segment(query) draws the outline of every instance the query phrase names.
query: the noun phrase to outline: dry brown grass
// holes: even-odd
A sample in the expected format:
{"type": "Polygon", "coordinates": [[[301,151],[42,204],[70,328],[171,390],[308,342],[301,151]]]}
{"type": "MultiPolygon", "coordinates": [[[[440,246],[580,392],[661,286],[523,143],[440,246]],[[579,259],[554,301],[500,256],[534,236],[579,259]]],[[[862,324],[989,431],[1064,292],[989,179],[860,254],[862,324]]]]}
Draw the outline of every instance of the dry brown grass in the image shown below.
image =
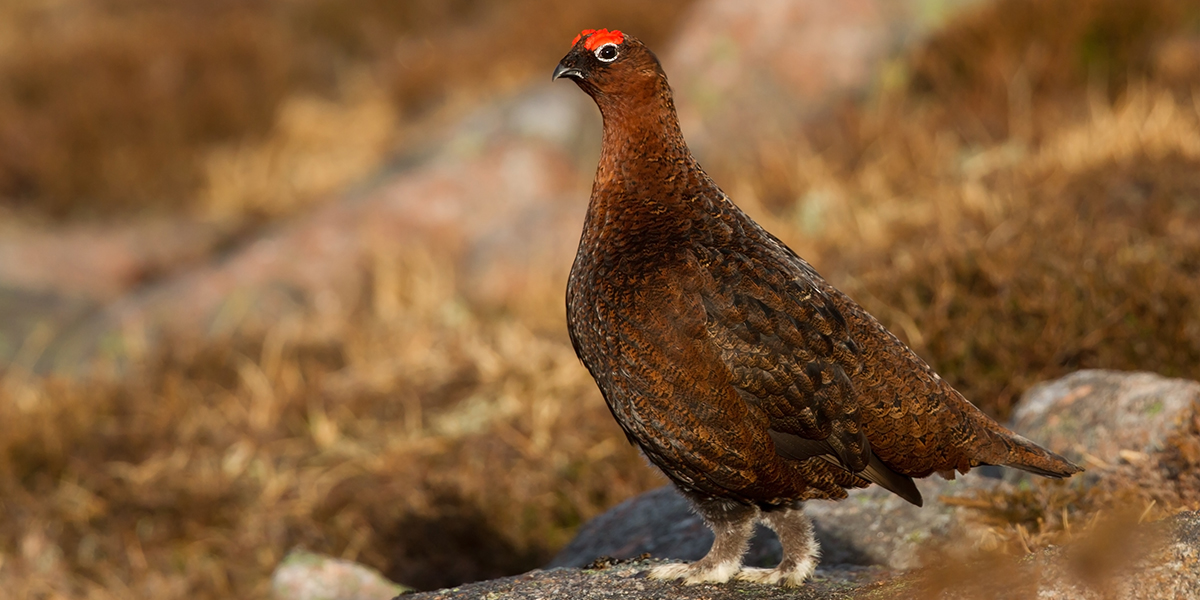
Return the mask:
{"type": "Polygon", "coordinates": [[[214,210],[223,216],[275,216],[301,207],[354,180],[386,160],[396,143],[413,146],[419,141],[419,119],[521,84],[562,48],[564,34],[601,21],[632,27],[649,39],[662,39],[690,0],[645,3],[629,0],[561,5],[547,0],[485,1],[393,0],[66,0],[51,3],[23,0],[0,4],[0,203],[60,218],[186,209],[214,210]],[[295,112],[318,116],[297,131],[295,112]]]}
{"type": "MultiPolygon", "coordinates": [[[[582,521],[617,501],[661,482],[626,443],[562,334],[540,333],[521,316],[482,315],[460,298],[451,268],[419,249],[381,256],[361,305],[343,314],[315,314],[210,341],[179,340],[143,357],[133,369],[83,382],[39,379],[10,366],[0,386],[0,587],[17,597],[265,597],[273,565],[294,545],[365,561],[407,584],[430,587],[518,571],[543,562],[582,521]]],[[[1141,369],[1200,379],[1200,320],[1191,301],[1200,284],[1200,106],[1176,68],[1169,82],[1158,76],[1158,41],[1190,33],[1191,2],[1145,2],[1146,17],[1119,31],[1122,66],[1097,83],[1086,34],[1131,5],[1111,1],[1005,2],[962,19],[909,59],[909,81],[844,108],[805,137],[768,146],[750,163],[712,165],[731,194],[909,342],[980,405],[1002,417],[1029,383],[1082,367],[1141,369]],[[943,78],[937,65],[954,63],[967,40],[983,58],[950,70],[991,63],[966,79],[943,78]],[[1035,78],[1022,60],[1037,47],[1059,48],[1035,78]],[[1049,30],[1019,23],[1062,17],[1075,25],[1049,30]]],[[[1103,505],[1035,487],[1028,495],[996,500],[999,530],[1051,536],[1103,505]]],[[[471,36],[520,26],[478,7],[466,25],[447,26],[444,34],[468,55],[494,43],[471,36]]],[[[393,32],[365,33],[315,13],[313,25],[346,28],[349,41],[322,33],[348,62],[372,53],[393,32]]],[[[561,281],[532,281],[523,316],[539,311],[561,320],[561,281]]],[[[287,130],[279,92],[253,131],[287,130]]],[[[396,118],[424,110],[441,92],[421,88],[396,118]]],[[[390,66],[422,82],[438,73],[432,62],[390,66]]],[[[1154,510],[1173,511],[1191,500],[1163,494],[1154,510]]],[[[244,151],[284,152],[269,141],[244,151]]],[[[1174,446],[1192,448],[1194,432],[1174,446]]]]}
{"type": "Polygon", "coordinates": [[[16,597],[266,597],[269,573],[289,548],[297,545],[374,564],[394,578],[424,588],[519,572],[543,562],[585,518],[661,480],[623,440],[587,375],[563,342],[538,338],[518,322],[501,319],[482,321],[457,297],[446,266],[415,252],[387,262],[367,305],[354,313],[280,323],[257,336],[248,331],[236,340],[173,344],[118,381],[102,378],[85,386],[63,381],[32,381],[10,370],[0,393],[0,552],[0,583],[16,597]]]}

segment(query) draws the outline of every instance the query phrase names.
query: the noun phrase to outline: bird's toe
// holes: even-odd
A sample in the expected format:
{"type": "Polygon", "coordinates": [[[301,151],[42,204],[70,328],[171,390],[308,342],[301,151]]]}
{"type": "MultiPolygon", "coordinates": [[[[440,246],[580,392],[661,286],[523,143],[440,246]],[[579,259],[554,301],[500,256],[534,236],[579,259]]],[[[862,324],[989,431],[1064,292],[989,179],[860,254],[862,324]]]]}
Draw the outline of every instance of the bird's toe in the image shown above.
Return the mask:
{"type": "Polygon", "coordinates": [[[816,564],[816,560],[806,560],[792,565],[782,565],[772,569],[749,567],[742,568],[735,576],[736,580],[764,584],[778,584],[787,587],[798,587],[814,573],[816,564]]]}
{"type": "Polygon", "coordinates": [[[681,580],[686,584],[717,583],[725,583],[734,577],[738,572],[740,565],[732,562],[712,565],[706,564],[702,561],[694,563],[670,563],[653,567],[649,572],[648,577],[661,580],[681,580]]]}

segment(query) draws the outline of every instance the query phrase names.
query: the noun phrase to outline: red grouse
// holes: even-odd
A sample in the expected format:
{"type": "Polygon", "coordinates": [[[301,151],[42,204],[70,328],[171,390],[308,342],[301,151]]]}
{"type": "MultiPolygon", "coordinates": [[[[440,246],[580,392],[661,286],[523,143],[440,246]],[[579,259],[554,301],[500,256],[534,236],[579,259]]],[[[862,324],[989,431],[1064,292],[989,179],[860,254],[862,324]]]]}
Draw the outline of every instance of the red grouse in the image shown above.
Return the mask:
{"type": "Polygon", "coordinates": [[[628,438],[677,485],[716,534],[711,551],[699,562],[656,566],[650,576],[694,583],[739,580],[798,585],[814,572],[818,551],[810,520],[800,510],[804,500],[846,498],[846,489],[878,484],[916,505],[923,501],[912,479],[938,472],[948,476],[982,465],[1004,465],[1059,479],[1082,469],[997,424],[977,409],[859,305],[827,282],[803,259],[741,211],[695,162],[681,134],[667,79],[655,55],[634,37],[603,29],[582,31],[553,73],[553,79],[569,78],[594,99],[603,117],[602,149],[585,223],[567,290],[567,315],[571,342],[628,438]],[[785,552],[775,569],[742,568],[741,563],[754,523],[760,520],[777,532],[785,552]]]}

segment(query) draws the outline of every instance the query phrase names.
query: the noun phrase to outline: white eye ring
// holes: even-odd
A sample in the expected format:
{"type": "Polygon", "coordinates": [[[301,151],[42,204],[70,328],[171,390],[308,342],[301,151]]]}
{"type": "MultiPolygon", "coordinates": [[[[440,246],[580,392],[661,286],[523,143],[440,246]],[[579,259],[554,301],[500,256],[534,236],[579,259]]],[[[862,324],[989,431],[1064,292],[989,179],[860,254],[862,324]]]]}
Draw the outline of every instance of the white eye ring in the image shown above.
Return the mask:
{"type": "Polygon", "coordinates": [[[616,44],[611,43],[607,43],[595,49],[594,54],[599,61],[609,63],[613,62],[619,55],[619,50],[616,44]],[[613,55],[607,59],[601,56],[601,54],[605,49],[611,47],[614,51],[613,55]]]}

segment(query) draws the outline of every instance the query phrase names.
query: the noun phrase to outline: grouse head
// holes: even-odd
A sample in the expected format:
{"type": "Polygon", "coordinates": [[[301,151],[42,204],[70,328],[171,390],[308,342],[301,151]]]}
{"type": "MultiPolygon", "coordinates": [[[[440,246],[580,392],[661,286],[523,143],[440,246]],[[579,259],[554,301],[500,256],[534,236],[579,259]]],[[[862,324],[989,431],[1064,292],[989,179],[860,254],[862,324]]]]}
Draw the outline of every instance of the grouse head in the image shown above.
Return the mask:
{"type": "Polygon", "coordinates": [[[613,105],[634,103],[657,95],[668,88],[665,75],[655,55],[638,40],[617,30],[583,30],[573,41],[571,51],[562,59],[553,72],[553,79],[569,78],[594,99],[603,111],[613,105]]]}
{"type": "MultiPolygon", "coordinates": [[[[572,80],[595,101],[603,118],[603,141],[597,175],[597,183],[606,183],[619,174],[629,175],[636,170],[629,165],[654,167],[668,154],[690,163],[690,153],[680,130],[669,84],[657,57],[640,40],[616,30],[583,30],[572,42],[572,49],[559,63],[553,72],[553,79],[567,78],[572,80]]],[[[646,175],[629,180],[633,183],[654,180],[659,176],[646,175]]]]}

